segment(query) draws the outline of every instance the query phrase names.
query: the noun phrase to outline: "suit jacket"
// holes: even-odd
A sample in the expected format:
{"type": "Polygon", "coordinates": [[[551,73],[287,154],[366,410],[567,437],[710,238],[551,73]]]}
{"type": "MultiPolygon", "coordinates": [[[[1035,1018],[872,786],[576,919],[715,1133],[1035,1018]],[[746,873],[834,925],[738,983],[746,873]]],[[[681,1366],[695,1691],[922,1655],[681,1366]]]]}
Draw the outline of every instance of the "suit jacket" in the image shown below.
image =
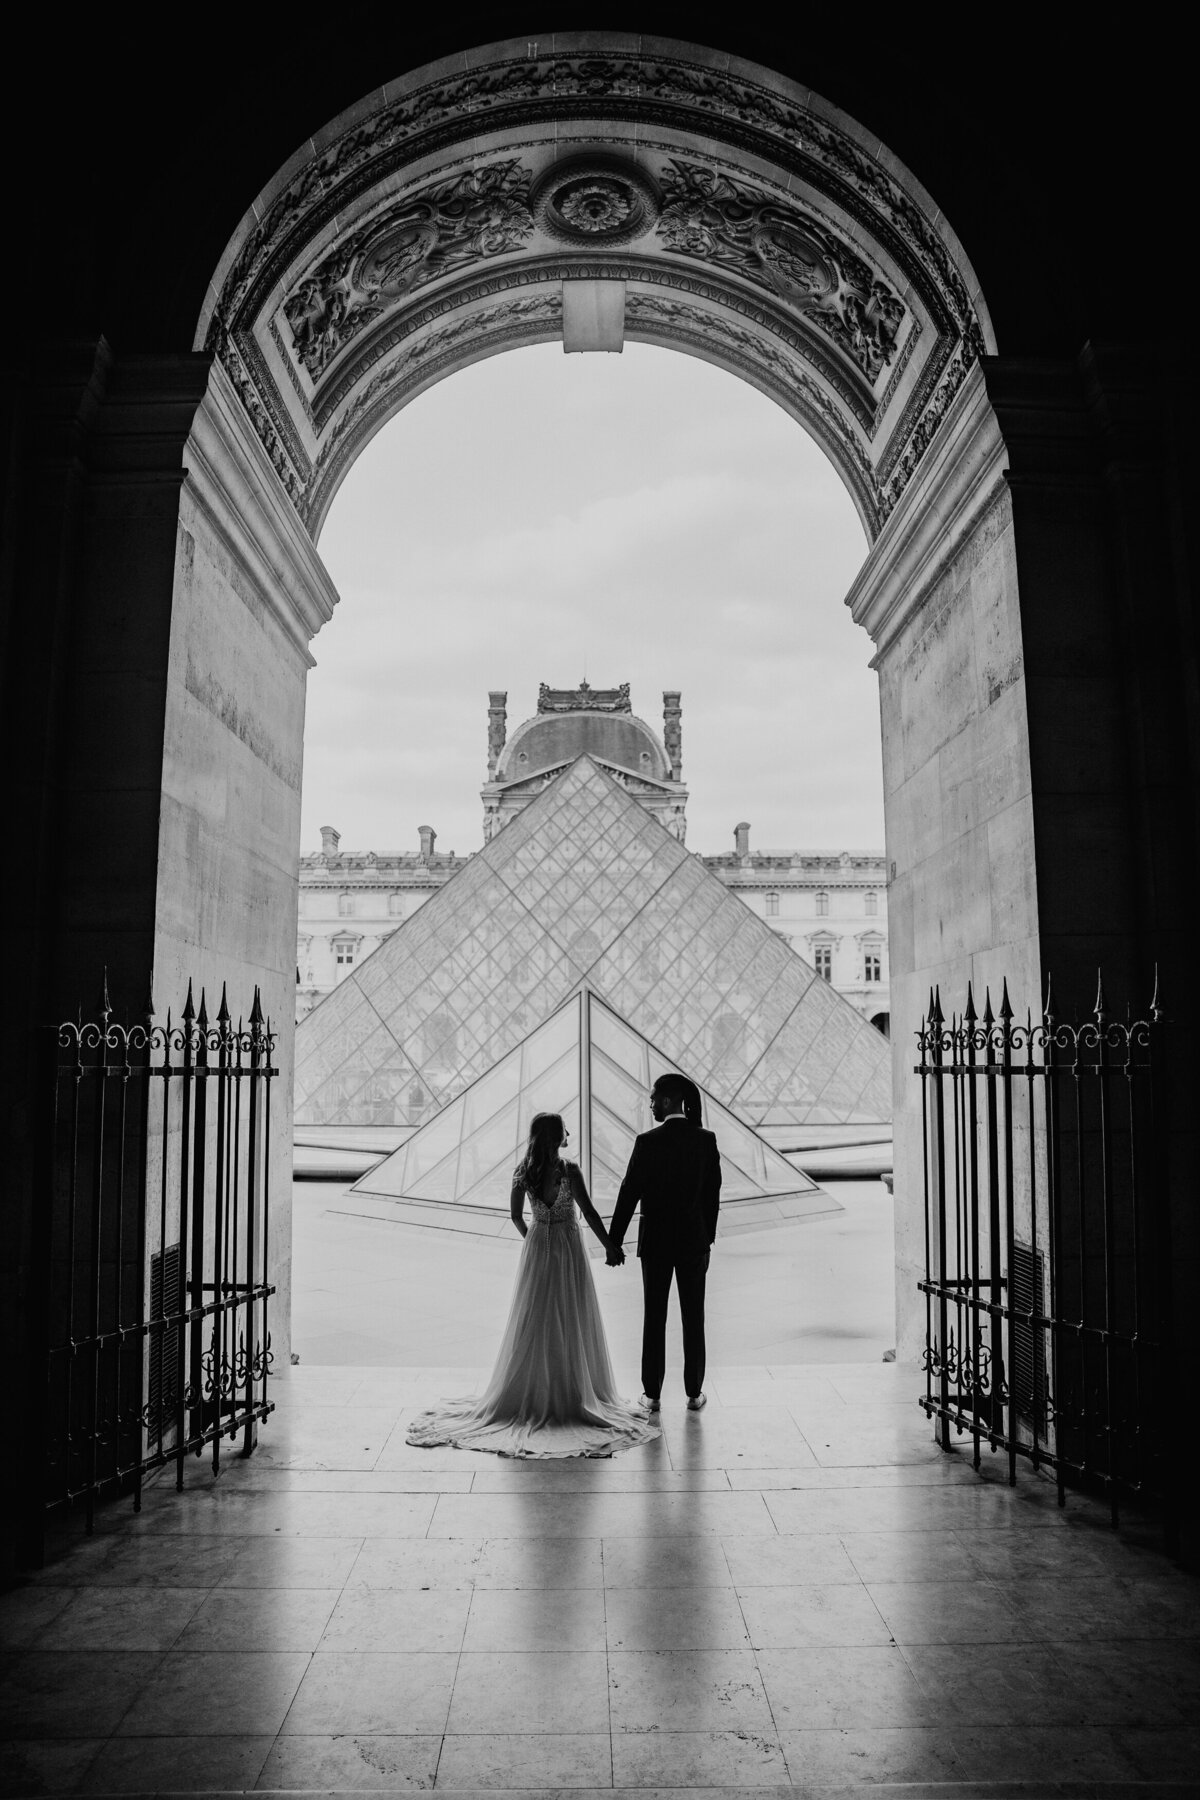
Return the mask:
{"type": "Polygon", "coordinates": [[[673,1117],[636,1138],[628,1168],[620,1189],[610,1228],[610,1239],[620,1246],[638,1201],[641,1205],[637,1250],[638,1257],[658,1255],[681,1256],[705,1254],[715,1239],[722,1172],[716,1138],[711,1131],[673,1117]]]}

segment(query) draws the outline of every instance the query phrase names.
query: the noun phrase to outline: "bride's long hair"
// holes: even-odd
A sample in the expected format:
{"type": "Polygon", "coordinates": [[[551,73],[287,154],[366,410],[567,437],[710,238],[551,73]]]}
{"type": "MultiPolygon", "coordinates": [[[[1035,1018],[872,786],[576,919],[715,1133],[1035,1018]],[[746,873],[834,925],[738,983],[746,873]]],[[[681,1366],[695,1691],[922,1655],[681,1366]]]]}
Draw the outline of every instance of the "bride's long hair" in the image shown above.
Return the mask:
{"type": "Polygon", "coordinates": [[[516,1171],[516,1177],[528,1193],[540,1195],[547,1169],[559,1160],[558,1154],[565,1137],[562,1116],[552,1113],[537,1113],[531,1119],[529,1140],[526,1152],[516,1171]]]}

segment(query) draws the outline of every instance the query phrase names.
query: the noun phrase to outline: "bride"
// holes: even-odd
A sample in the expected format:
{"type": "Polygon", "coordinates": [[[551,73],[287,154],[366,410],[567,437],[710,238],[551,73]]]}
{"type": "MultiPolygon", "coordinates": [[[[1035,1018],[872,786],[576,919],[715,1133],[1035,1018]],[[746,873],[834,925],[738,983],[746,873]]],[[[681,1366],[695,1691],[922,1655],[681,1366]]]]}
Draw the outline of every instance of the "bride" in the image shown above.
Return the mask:
{"type": "Polygon", "coordinates": [[[607,1251],[611,1240],[589,1198],[579,1167],[560,1158],[567,1132],[560,1115],[542,1113],[532,1118],[527,1152],[513,1174],[510,1214],[524,1240],[508,1319],[489,1385],[481,1398],[445,1402],[413,1419],[405,1441],[417,1447],[449,1445],[517,1457],[606,1457],[659,1436],[659,1427],[617,1396],[596,1290],[580,1235],[577,1208],[607,1251]],[[523,1216],[526,1195],[530,1199],[532,1222],[528,1227],[523,1216]]]}

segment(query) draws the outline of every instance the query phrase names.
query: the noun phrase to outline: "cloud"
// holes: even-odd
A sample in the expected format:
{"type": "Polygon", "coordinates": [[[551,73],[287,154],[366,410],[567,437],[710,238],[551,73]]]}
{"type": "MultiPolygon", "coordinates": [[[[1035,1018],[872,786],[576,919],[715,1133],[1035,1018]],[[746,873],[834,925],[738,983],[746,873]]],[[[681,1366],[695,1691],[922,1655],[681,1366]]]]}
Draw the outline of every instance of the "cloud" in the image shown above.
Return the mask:
{"type": "Polygon", "coordinates": [[[442,842],[464,851],[479,845],[488,689],[508,689],[510,728],[534,711],[538,683],[631,681],[635,711],[659,724],[663,687],[682,689],[691,846],[723,849],[736,818],[751,817],[759,844],[883,845],[877,690],[866,637],[851,622],[841,601],[865,550],[862,532],[842,484],[812,440],[761,394],[694,360],[635,346],[620,358],[565,358],[553,348],[493,358],[430,390],[389,424],[360,457],[335,502],[320,546],[344,597],[333,622],[317,638],[309,692],[302,841],[313,848],[319,824],[336,823],[348,847],[401,848],[421,821],[436,825],[442,842]]]}

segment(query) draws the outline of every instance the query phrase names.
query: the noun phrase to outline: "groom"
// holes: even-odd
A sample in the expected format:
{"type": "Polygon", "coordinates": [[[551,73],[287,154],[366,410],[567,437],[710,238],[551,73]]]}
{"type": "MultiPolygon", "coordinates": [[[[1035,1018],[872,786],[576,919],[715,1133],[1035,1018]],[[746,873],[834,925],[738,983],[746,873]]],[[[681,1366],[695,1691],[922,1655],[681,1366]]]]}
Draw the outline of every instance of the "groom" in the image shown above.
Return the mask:
{"type": "Polygon", "coordinates": [[[642,1364],[643,1399],[650,1411],[659,1411],[666,1356],[666,1321],[672,1278],[678,1290],[684,1349],[684,1386],[690,1411],[704,1406],[703,1382],[705,1370],[704,1297],[710,1250],[716,1233],[721,1175],[716,1137],[700,1125],[699,1091],[684,1075],[669,1073],[656,1080],[649,1100],[657,1128],[638,1136],[620,1189],[609,1232],[608,1264],[616,1267],[625,1260],[621,1245],[638,1201],[642,1202],[637,1251],[641,1263],[644,1297],[642,1364]]]}

